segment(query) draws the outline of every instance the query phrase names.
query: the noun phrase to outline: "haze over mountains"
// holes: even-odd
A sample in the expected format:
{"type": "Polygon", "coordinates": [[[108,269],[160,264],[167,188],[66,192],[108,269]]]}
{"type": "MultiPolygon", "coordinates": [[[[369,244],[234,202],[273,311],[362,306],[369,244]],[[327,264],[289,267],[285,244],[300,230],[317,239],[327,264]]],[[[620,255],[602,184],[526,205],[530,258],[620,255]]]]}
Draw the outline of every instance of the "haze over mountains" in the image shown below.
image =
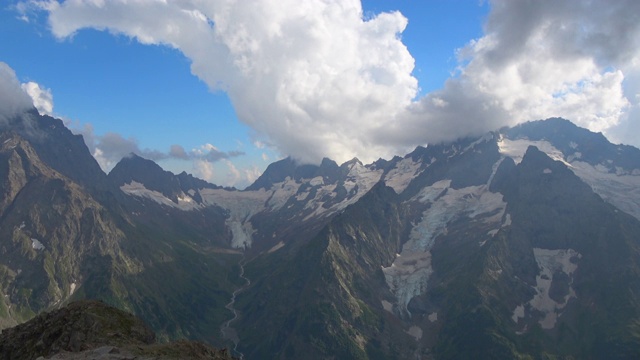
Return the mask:
{"type": "Polygon", "coordinates": [[[271,164],[255,183],[243,191],[210,184],[184,173],[175,175],[136,155],[123,159],[108,175],[104,174],[79,135],[73,135],[60,120],[38,114],[35,109],[9,119],[0,133],[0,240],[0,326],[9,327],[79,298],[99,299],[142,317],[164,339],[186,337],[235,350],[246,358],[533,358],[560,356],[582,358],[633,358],[640,354],[640,149],[609,143],[605,137],[556,118],[500,129],[482,136],[418,148],[405,156],[363,164],[357,159],[340,164],[325,158],[320,165],[299,165],[287,158],[271,164]]]}

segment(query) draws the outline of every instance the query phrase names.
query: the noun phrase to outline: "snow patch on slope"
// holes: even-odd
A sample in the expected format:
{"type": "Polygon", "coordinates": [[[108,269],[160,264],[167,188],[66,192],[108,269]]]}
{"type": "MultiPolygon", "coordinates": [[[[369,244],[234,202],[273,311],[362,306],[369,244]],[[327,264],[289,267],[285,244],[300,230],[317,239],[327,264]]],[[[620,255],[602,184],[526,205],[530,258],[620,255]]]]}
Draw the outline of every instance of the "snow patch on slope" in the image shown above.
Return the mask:
{"type": "Polygon", "coordinates": [[[264,209],[267,201],[271,197],[272,193],[264,190],[243,192],[239,191],[230,191],[223,189],[201,189],[200,192],[203,200],[203,204],[210,206],[218,206],[228,211],[229,215],[226,221],[226,225],[230,228],[233,236],[231,246],[235,248],[244,248],[251,247],[254,230],[249,220],[254,215],[264,209]]]}
{"type": "MultiPolygon", "coordinates": [[[[374,169],[363,165],[359,162],[354,162],[349,169],[346,181],[344,182],[344,186],[349,194],[356,186],[358,187],[357,192],[358,195],[356,201],[363,195],[371,189],[374,185],[380,181],[383,173],[383,169],[374,169]]],[[[354,200],[350,203],[356,202],[354,200]]]]}
{"type": "MultiPolygon", "coordinates": [[[[289,177],[287,177],[284,182],[274,184],[271,191],[272,193],[266,205],[271,211],[276,211],[282,208],[291,197],[295,195],[298,191],[300,184],[294,180],[289,177]]],[[[320,176],[320,182],[322,179],[320,176]]]]}
{"type": "Polygon", "coordinates": [[[386,185],[394,189],[394,191],[398,194],[402,193],[410,183],[412,179],[416,177],[419,173],[421,162],[414,161],[411,157],[407,157],[398,162],[394,168],[388,173],[386,175],[384,179],[386,185]]]}
{"type": "Polygon", "coordinates": [[[406,330],[406,333],[413,337],[417,341],[418,341],[422,338],[423,332],[421,328],[417,326],[413,325],[415,326],[411,326],[407,332],[406,330]]]}
{"type": "Polygon", "coordinates": [[[384,310],[389,312],[392,313],[393,311],[393,305],[389,301],[383,300],[382,299],[381,303],[383,307],[384,310]]]}
{"type": "Polygon", "coordinates": [[[133,180],[131,183],[121,186],[120,188],[125,194],[146,198],[154,201],[160,204],[186,211],[189,211],[201,207],[198,203],[194,201],[191,197],[185,194],[178,197],[178,203],[174,202],[161,193],[157,191],[147,189],[144,185],[133,180]]]}
{"type": "Polygon", "coordinates": [[[511,157],[517,165],[522,161],[522,160],[529,146],[534,146],[554,160],[562,162],[569,166],[569,163],[566,162],[564,158],[564,154],[547,141],[543,140],[538,140],[534,141],[526,139],[511,140],[503,137],[497,142],[499,148],[499,152],[504,156],[511,157]]]}
{"type": "Polygon", "coordinates": [[[335,191],[338,184],[333,184],[325,185],[317,189],[315,198],[311,200],[305,205],[305,209],[313,209],[313,211],[306,216],[304,220],[308,220],[315,217],[328,216],[344,209],[348,206],[355,203],[377,183],[379,182],[384,171],[380,169],[374,169],[363,165],[359,162],[354,162],[351,166],[343,185],[349,195],[346,199],[325,208],[325,202],[320,199],[328,198],[333,199],[336,195],[335,191]]]}
{"type": "Polygon", "coordinates": [[[32,244],[32,248],[35,250],[44,250],[45,248],[45,246],[38,240],[34,238],[31,238],[32,244]]]}
{"type": "Polygon", "coordinates": [[[572,275],[578,267],[576,261],[582,256],[573,249],[557,249],[553,250],[537,248],[533,249],[535,259],[541,272],[536,277],[536,295],[528,303],[532,308],[542,312],[543,317],[539,322],[543,329],[550,329],[554,328],[561,310],[565,307],[570,299],[576,297],[576,293],[572,287],[573,279],[572,275]],[[562,272],[569,276],[569,290],[567,295],[565,295],[562,302],[557,302],[550,297],[549,293],[554,276],[557,272],[562,272]]]}
{"type": "Polygon", "coordinates": [[[272,253],[280,249],[285,245],[283,241],[281,241],[275,245],[270,249],[266,252],[268,253],[272,253]]]}
{"type": "Polygon", "coordinates": [[[428,320],[433,323],[434,321],[435,323],[438,319],[438,313],[436,312],[434,312],[428,315],[428,320]]]}
{"type": "Polygon", "coordinates": [[[525,309],[523,305],[518,305],[514,310],[512,317],[512,320],[516,323],[518,323],[518,321],[520,318],[524,318],[525,314],[525,309]]]}
{"type": "Polygon", "coordinates": [[[583,161],[578,161],[583,157],[579,151],[567,156],[565,161],[563,153],[547,141],[533,141],[524,139],[512,140],[501,138],[498,143],[500,154],[513,158],[516,163],[520,162],[528,147],[532,145],[544,152],[554,160],[561,161],[600,196],[606,201],[640,220],[640,169],[626,170],[616,166],[615,171],[610,169],[612,160],[608,160],[608,164],[602,164],[592,165],[583,161]]]}
{"type": "Polygon", "coordinates": [[[448,223],[460,217],[478,218],[486,223],[501,223],[506,206],[501,194],[489,192],[487,185],[473,186],[460,189],[449,188],[451,180],[443,180],[421,190],[412,200],[431,205],[423,213],[419,222],[413,225],[408,241],[403,245],[402,251],[390,266],[382,269],[387,283],[397,300],[397,309],[401,315],[411,315],[407,308],[408,304],[412,298],[426,292],[428,280],[433,271],[431,264],[431,250],[438,236],[446,233],[448,223]]]}
{"type": "Polygon", "coordinates": [[[390,289],[395,296],[398,310],[402,314],[410,314],[407,308],[408,303],[412,298],[425,292],[427,287],[427,282],[433,271],[431,264],[431,255],[430,251],[415,251],[403,250],[403,256],[402,254],[397,257],[390,267],[382,268],[387,283],[390,289]]]}
{"type": "Polygon", "coordinates": [[[633,172],[619,175],[615,173],[610,173],[608,168],[602,165],[594,166],[588,163],[580,161],[575,161],[571,163],[570,169],[587,184],[590,185],[594,192],[611,204],[640,220],[640,175],[633,172]]]}
{"type": "Polygon", "coordinates": [[[347,198],[339,202],[333,202],[331,206],[324,204],[329,200],[333,201],[337,195],[337,184],[325,184],[324,179],[320,176],[309,179],[298,181],[288,177],[282,182],[273,184],[269,190],[262,189],[255,191],[232,191],[224,189],[208,189],[192,190],[178,197],[178,203],[174,202],[159,192],[147,189],[143,184],[134,181],[121,187],[122,191],[129,195],[150,199],[159,204],[186,211],[212,206],[217,206],[227,210],[229,216],[225,222],[232,233],[232,246],[236,248],[243,248],[250,247],[253,242],[252,238],[255,231],[250,221],[251,217],[262,211],[277,211],[283,208],[289,200],[306,201],[305,208],[306,220],[316,217],[329,216],[356,202],[374,186],[382,178],[383,169],[376,169],[372,166],[365,166],[357,161],[350,165],[349,171],[343,185],[347,191],[347,198]],[[315,192],[315,198],[309,199],[310,191],[297,192],[304,183],[313,187],[315,192]],[[200,205],[192,197],[198,192],[203,199],[200,205]]]}

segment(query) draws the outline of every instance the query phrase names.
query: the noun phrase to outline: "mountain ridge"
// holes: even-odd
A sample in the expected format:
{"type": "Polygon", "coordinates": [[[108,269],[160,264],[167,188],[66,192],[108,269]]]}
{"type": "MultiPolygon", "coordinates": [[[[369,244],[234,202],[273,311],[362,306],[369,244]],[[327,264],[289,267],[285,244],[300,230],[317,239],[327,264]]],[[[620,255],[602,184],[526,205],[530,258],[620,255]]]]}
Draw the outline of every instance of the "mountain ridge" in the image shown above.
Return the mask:
{"type": "MultiPolygon", "coordinates": [[[[510,358],[567,357],[593,358],[593,354],[621,358],[640,355],[640,301],[635,294],[640,293],[640,150],[609,143],[604,137],[559,119],[531,122],[448,143],[419,147],[405,156],[363,164],[357,158],[340,165],[326,158],[320,165],[296,164],[290,157],[271,164],[260,178],[245,190],[223,188],[182,173],[175,175],[136,155],[122,160],[109,175],[94,173],[98,186],[84,185],[90,175],[65,174],[57,170],[82,172],[84,161],[75,169],[61,165],[67,161],[38,157],[55,136],[70,136],[68,132],[45,126],[47,117],[36,121],[50,139],[34,147],[35,139],[4,131],[0,136],[0,178],[4,191],[0,200],[1,270],[0,326],[23,322],[37,313],[82,298],[97,298],[140,315],[165,340],[186,336],[220,346],[237,347],[246,357],[315,358],[338,356],[353,358],[453,358],[481,356],[510,358]],[[238,338],[233,340],[219,329],[237,313],[232,325],[238,338]],[[93,249],[90,257],[72,249],[74,241],[93,249]],[[226,306],[236,293],[231,312],[226,306]],[[242,268],[250,286],[239,275],[242,268]]],[[[90,156],[85,146],[64,150],[90,156]]]]}

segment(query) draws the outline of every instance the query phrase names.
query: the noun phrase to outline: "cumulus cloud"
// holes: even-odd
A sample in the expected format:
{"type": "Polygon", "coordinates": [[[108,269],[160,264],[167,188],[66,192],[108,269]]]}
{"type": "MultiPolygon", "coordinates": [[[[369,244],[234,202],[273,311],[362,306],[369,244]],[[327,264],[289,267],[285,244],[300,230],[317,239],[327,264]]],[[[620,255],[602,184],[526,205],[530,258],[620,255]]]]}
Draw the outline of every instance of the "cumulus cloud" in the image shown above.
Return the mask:
{"type": "Polygon", "coordinates": [[[0,120],[6,120],[19,113],[32,108],[32,100],[23,90],[19,81],[14,71],[10,66],[3,62],[0,62],[0,120]]]}
{"type": "Polygon", "coordinates": [[[50,89],[45,88],[34,82],[20,83],[13,69],[6,63],[0,61],[0,117],[5,119],[35,107],[41,114],[52,115],[53,111],[53,97],[50,89]]]}
{"type": "Polygon", "coordinates": [[[205,160],[211,162],[215,162],[221,160],[239,156],[246,154],[242,151],[233,150],[228,152],[221,151],[216,147],[208,143],[203,145],[199,148],[192,149],[190,153],[185,155],[189,158],[195,158],[205,160]]]}
{"type": "Polygon", "coordinates": [[[457,137],[475,134],[524,121],[559,116],[567,118],[594,131],[602,131],[616,139],[640,145],[640,140],[635,136],[622,139],[616,135],[620,127],[638,127],[638,117],[630,110],[638,104],[639,77],[633,78],[630,74],[638,73],[640,58],[640,23],[634,18],[640,10],[640,3],[634,0],[613,2],[605,1],[578,2],[567,0],[514,1],[494,0],[491,4],[491,12],[485,26],[485,35],[459,50],[460,67],[458,76],[447,81],[443,89],[429,94],[411,106],[399,122],[381,127],[377,133],[378,138],[389,137],[389,129],[393,128],[392,139],[397,143],[452,140],[457,137]]]}
{"type": "MultiPolygon", "coordinates": [[[[455,139],[523,121],[561,115],[593,130],[625,135],[620,128],[637,129],[640,97],[640,24],[635,17],[640,11],[640,3],[634,0],[606,1],[541,0],[537,1],[492,0],[490,13],[484,26],[484,35],[458,50],[460,64],[456,76],[448,80],[442,89],[415,100],[419,84],[411,74],[415,61],[399,37],[409,21],[399,12],[384,13],[364,18],[359,0],[257,1],[208,0],[156,1],[152,0],[122,1],[67,0],[31,2],[48,12],[52,32],[59,38],[69,38],[82,28],[94,28],[132,37],[144,44],[159,44],[178,49],[192,61],[191,70],[212,89],[227,92],[241,121],[249,125],[258,135],[258,141],[301,160],[316,162],[325,155],[340,162],[356,156],[366,161],[399,153],[415,145],[455,139]]],[[[627,131],[625,140],[640,145],[627,131]]],[[[214,150],[211,160],[222,159],[214,150]]]]}
{"type": "Polygon", "coordinates": [[[95,1],[69,0],[64,2],[50,1],[38,3],[48,12],[52,32],[59,38],[71,37],[79,30],[85,28],[103,29],[132,37],[144,44],[162,44],[181,50],[192,62],[191,71],[213,88],[227,91],[240,120],[252,127],[267,142],[273,144],[280,152],[307,161],[317,161],[326,155],[339,160],[347,160],[356,154],[367,158],[388,152],[386,145],[371,142],[370,131],[394,116],[411,103],[418,90],[417,80],[411,75],[415,61],[398,36],[407,26],[407,20],[400,12],[384,13],[364,20],[360,2],[356,0],[262,1],[254,2],[224,0],[204,1],[95,1]]]}
{"type": "Polygon", "coordinates": [[[94,134],[93,128],[90,124],[86,124],[83,128],[75,131],[82,135],[89,150],[104,171],[108,172],[123,158],[132,153],[136,154],[142,157],[156,161],[168,157],[168,155],[162,153],[154,150],[147,149],[141,150],[136,139],[132,137],[126,138],[117,133],[111,132],[101,135],[94,134]]]}
{"type": "MultiPolygon", "coordinates": [[[[137,140],[133,137],[126,138],[117,133],[109,132],[103,135],[98,135],[94,133],[93,127],[89,124],[85,124],[81,129],[76,129],[75,132],[82,135],[90,151],[101,167],[105,172],[109,172],[121,159],[132,153],[147,159],[158,161],[169,159],[188,160],[194,161],[196,168],[206,167],[205,161],[210,165],[214,162],[224,159],[228,159],[246,154],[240,151],[231,151],[227,152],[221,151],[211,144],[206,144],[198,148],[187,152],[181,145],[175,144],[171,145],[168,152],[164,152],[147,148],[141,149],[137,140]]],[[[214,175],[212,170],[198,172],[210,177],[204,179],[206,180],[214,175]]]]}
{"type": "Polygon", "coordinates": [[[214,181],[215,175],[214,167],[212,163],[208,161],[204,160],[197,160],[193,162],[193,174],[197,177],[206,181],[210,182],[214,181]]]}
{"type": "Polygon", "coordinates": [[[184,160],[188,160],[189,156],[185,150],[181,145],[173,144],[175,145],[171,145],[169,153],[169,156],[178,159],[184,160]]]}
{"type": "Polygon", "coordinates": [[[30,81],[32,82],[23,83],[21,86],[24,91],[31,97],[33,105],[38,111],[42,115],[53,115],[53,109],[54,105],[53,100],[53,96],[50,89],[42,87],[37,83],[30,81]]]}
{"type": "Polygon", "coordinates": [[[262,172],[257,166],[254,165],[249,168],[243,170],[244,172],[244,177],[245,183],[247,186],[253,183],[261,176],[262,172]]]}
{"type": "Polygon", "coordinates": [[[247,186],[255,182],[262,172],[255,166],[243,169],[238,169],[232,162],[228,160],[224,160],[224,164],[225,164],[227,168],[226,175],[226,184],[229,186],[233,186],[242,188],[247,186]]]}

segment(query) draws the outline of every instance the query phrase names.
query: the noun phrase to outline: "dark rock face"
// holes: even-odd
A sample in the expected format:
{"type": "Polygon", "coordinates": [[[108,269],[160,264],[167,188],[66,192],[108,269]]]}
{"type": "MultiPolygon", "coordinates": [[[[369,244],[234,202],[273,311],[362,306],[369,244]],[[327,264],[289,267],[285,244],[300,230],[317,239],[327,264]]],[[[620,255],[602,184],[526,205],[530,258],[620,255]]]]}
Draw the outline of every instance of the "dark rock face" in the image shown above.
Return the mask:
{"type": "MultiPolygon", "coordinates": [[[[185,337],[216,341],[216,331],[228,315],[224,307],[233,289],[233,277],[228,275],[238,255],[209,251],[225,240],[224,213],[218,208],[211,207],[196,213],[169,211],[151,203],[140,203],[130,199],[100,170],[80,137],[72,135],[58,120],[27,112],[9,129],[0,129],[0,329],[13,326],[33,318],[40,312],[56,308],[71,301],[86,298],[103,300],[124,309],[130,309],[152,326],[163,339],[185,337]],[[52,157],[56,152],[65,152],[64,156],[52,157]]],[[[198,181],[182,176],[186,183],[199,185],[198,181]]]]}
{"type": "Polygon", "coordinates": [[[38,154],[40,158],[52,168],[80,185],[95,195],[110,191],[112,187],[107,181],[102,170],[89,151],[81,135],[75,135],[65,126],[61,120],[46,115],[42,116],[38,114],[37,110],[33,109],[11,120],[6,124],[0,126],[0,132],[12,132],[27,140],[38,154]]]}
{"type": "Polygon", "coordinates": [[[577,152],[581,154],[580,159],[594,165],[601,163],[605,163],[613,169],[617,166],[626,169],[635,169],[640,168],[640,150],[629,145],[618,145],[610,143],[602,133],[594,133],[586,129],[577,126],[566,119],[558,118],[552,118],[541,121],[533,121],[524,123],[506,131],[506,135],[513,139],[524,138],[531,140],[547,140],[567,156],[577,152]]]}
{"type": "Polygon", "coordinates": [[[61,309],[47,313],[43,313],[31,320],[15,327],[3,330],[0,336],[0,351],[4,359],[10,360],[33,359],[39,356],[49,356],[63,351],[72,352],[78,352],[91,349],[105,345],[119,346],[134,345],[147,345],[155,342],[155,335],[151,329],[139,319],[132,315],[97,301],[79,301],[61,309]]]}
{"type": "MultiPolygon", "coordinates": [[[[108,176],[109,181],[117,186],[128,184],[134,181],[145,185],[146,188],[159,192],[176,203],[178,202],[178,196],[182,196],[190,190],[197,190],[207,188],[216,189],[221,187],[196,178],[183,172],[177,175],[164,170],[154,162],[131,153],[129,156],[121,160],[112,170],[108,176]]],[[[201,202],[201,198],[197,197],[194,200],[201,202]]]]}
{"type": "Polygon", "coordinates": [[[85,300],[72,303],[66,307],[48,313],[44,313],[25,323],[3,331],[0,335],[0,355],[3,360],[28,360],[43,357],[54,359],[213,359],[234,359],[224,350],[218,350],[197,342],[180,341],[168,344],[155,344],[155,334],[143,321],[130,314],[97,301],[85,300]]]}
{"type": "Polygon", "coordinates": [[[0,327],[5,327],[13,321],[23,321],[48,308],[55,302],[68,298],[82,279],[107,271],[110,265],[123,263],[124,257],[118,246],[124,236],[109,208],[99,203],[87,189],[54,169],[42,160],[31,143],[15,133],[5,133],[0,136],[0,185],[4,191],[0,196],[0,272],[2,279],[3,300],[7,302],[7,308],[0,312],[6,319],[4,325],[0,319],[0,327]],[[110,260],[106,268],[100,265],[99,259],[110,260]]]}
{"type": "MultiPolygon", "coordinates": [[[[396,202],[397,196],[391,188],[379,183],[359,201],[337,216],[314,237],[300,249],[297,256],[276,268],[277,273],[262,278],[249,290],[238,297],[245,315],[238,321],[241,336],[248,344],[240,343],[240,349],[248,358],[323,359],[335,357],[340,359],[393,358],[408,358],[413,352],[410,342],[404,343],[402,329],[393,321],[378,312],[380,293],[390,297],[379,264],[390,264],[398,250],[397,240],[402,227],[403,210],[396,202]],[[352,339],[355,331],[375,345],[363,346],[352,339]],[[256,324],[266,330],[259,332],[254,331],[256,324]]],[[[264,257],[255,261],[249,276],[255,276],[253,272],[267,272],[275,265],[264,257]]]]}
{"type": "Polygon", "coordinates": [[[252,184],[246,190],[252,190],[269,189],[275,183],[282,182],[288,177],[294,180],[309,179],[319,176],[321,176],[326,183],[334,183],[344,178],[344,174],[345,169],[340,167],[332,160],[324,158],[319,166],[307,164],[299,164],[293,159],[289,157],[282,160],[270,164],[262,175],[252,184]]]}

